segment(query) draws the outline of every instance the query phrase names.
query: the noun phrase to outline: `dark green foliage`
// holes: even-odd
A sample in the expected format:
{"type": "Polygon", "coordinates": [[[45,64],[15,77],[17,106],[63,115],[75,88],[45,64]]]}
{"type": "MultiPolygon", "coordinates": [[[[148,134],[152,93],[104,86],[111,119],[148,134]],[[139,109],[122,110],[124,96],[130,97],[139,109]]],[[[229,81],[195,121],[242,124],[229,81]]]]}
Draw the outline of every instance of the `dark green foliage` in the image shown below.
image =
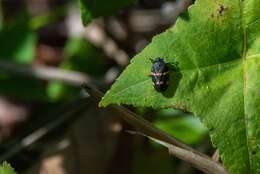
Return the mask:
{"type": "Polygon", "coordinates": [[[103,0],[79,0],[80,5],[81,13],[82,20],[84,25],[86,25],[94,18],[101,16],[106,16],[114,14],[124,7],[125,7],[130,4],[130,3],[136,1],[134,0],[109,0],[111,1],[103,0]]]}
{"type": "MultiPolygon", "coordinates": [[[[86,73],[92,77],[95,78],[99,78],[104,74],[107,69],[107,66],[103,58],[104,58],[102,54],[93,46],[85,39],[81,38],[70,38],[67,42],[67,43],[64,49],[65,57],[66,57],[62,64],[61,63],[60,68],[67,70],[79,71],[80,72],[86,73]]],[[[76,96],[79,92],[79,88],[74,87],[66,85],[60,82],[50,82],[47,89],[49,97],[56,100],[63,99],[70,99],[76,96]]]]}
{"type": "Polygon", "coordinates": [[[100,51],[92,45],[85,39],[81,38],[71,38],[67,43],[65,47],[64,54],[65,52],[66,60],[62,63],[61,67],[67,69],[84,72],[90,75],[95,77],[99,77],[103,75],[104,74],[106,70],[106,66],[105,62],[104,57],[100,51]]]}
{"type": "Polygon", "coordinates": [[[18,63],[31,63],[35,55],[36,38],[36,34],[31,30],[29,22],[30,20],[30,16],[28,15],[26,10],[24,8],[24,10],[20,12],[21,13],[9,23],[6,23],[0,30],[0,59],[11,60],[18,63]]]}

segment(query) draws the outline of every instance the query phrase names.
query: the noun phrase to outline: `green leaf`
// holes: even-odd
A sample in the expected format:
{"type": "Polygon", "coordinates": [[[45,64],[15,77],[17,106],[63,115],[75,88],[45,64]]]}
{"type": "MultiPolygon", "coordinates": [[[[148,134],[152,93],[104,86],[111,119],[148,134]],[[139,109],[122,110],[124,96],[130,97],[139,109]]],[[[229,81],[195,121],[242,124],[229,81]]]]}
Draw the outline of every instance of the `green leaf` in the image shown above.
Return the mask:
{"type": "Polygon", "coordinates": [[[12,167],[11,166],[11,165],[6,162],[3,162],[2,166],[1,164],[0,167],[0,174],[16,174],[16,173],[12,167]]]}
{"type": "Polygon", "coordinates": [[[108,4],[108,1],[106,0],[79,0],[80,4],[81,13],[81,17],[84,25],[87,25],[92,19],[97,17],[102,16],[112,15],[119,11],[121,8],[125,7],[135,0],[110,0],[108,4]]]}
{"type": "Polygon", "coordinates": [[[151,44],[147,46],[144,50],[133,59],[130,64],[112,87],[105,95],[100,104],[102,107],[112,103],[119,104],[130,104],[136,106],[150,106],[156,108],[169,108],[173,107],[189,111],[200,117],[202,121],[210,131],[210,135],[214,145],[219,149],[221,157],[226,168],[233,174],[253,174],[260,173],[260,118],[258,114],[260,113],[260,78],[259,74],[260,66],[260,3],[255,0],[197,0],[195,4],[190,8],[185,17],[178,19],[174,27],[154,38],[151,44]],[[150,58],[155,58],[158,57],[163,57],[165,61],[170,63],[178,62],[179,69],[177,72],[171,71],[168,89],[164,92],[160,93],[154,90],[151,79],[149,76],[151,65],[150,58]]]}

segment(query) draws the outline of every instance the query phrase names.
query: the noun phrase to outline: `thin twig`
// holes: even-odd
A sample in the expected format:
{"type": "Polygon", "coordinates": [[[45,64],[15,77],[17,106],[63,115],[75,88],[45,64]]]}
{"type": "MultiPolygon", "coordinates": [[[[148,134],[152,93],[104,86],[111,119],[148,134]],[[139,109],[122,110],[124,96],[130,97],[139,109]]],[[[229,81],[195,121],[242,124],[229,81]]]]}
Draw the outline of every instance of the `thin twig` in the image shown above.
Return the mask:
{"type": "MultiPolygon", "coordinates": [[[[121,113],[122,113],[122,118],[130,124],[137,129],[142,132],[141,134],[146,136],[154,140],[167,147],[168,147],[172,154],[181,159],[192,164],[193,166],[202,171],[208,174],[212,173],[213,174],[228,174],[228,173],[221,164],[211,159],[207,155],[203,154],[192,148],[188,146],[166,133],[162,131],[154,126],[149,122],[139,117],[135,114],[122,106],[112,105],[111,107],[121,113]]],[[[100,91],[92,87],[91,87],[84,85],[83,87],[85,88],[90,95],[100,100],[103,95],[100,91]]]]}
{"type": "Polygon", "coordinates": [[[228,174],[228,173],[222,165],[208,158],[205,158],[199,155],[176,146],[166,143],[162,142],[161,144],[163,145],[163,143],[165,147],[168,147],[169,151],[170,154],[175,156],[180,159],[188,162],[193,166],[198,169],[207,174],[228,174]]]}
{"type": "Polygon", "coordinates": [[[14,63],[2,60],[0,60],[0,70],[19,75],[36,78],[37,79],[47,80],[50,81],[50,80],[59,81],[72,85],[76,86],[80,86],[83,83],[90,83],[91,79],[90,77],[89,77],[85,74],[79,72],[67,70],[63,70],[58,68],[45,66],[38,66],[40,65],[34,66],[14,63]]]}
{"type": "Polygon", "coordinates": [[[142,133],[131,131],[126,131],[129,133],[144,136],[164,146],[169,149],[169,154],[173,155],[177,157],[182,160],[189,162],[191,165],[207,174],[228,174],[222,166],[218,164],[217,166],[216,163],[216,162],[208,158],[205,158],[195,153],[190,151],[173,145],[159,140],[152,137],[146,135],[142,133]]]}

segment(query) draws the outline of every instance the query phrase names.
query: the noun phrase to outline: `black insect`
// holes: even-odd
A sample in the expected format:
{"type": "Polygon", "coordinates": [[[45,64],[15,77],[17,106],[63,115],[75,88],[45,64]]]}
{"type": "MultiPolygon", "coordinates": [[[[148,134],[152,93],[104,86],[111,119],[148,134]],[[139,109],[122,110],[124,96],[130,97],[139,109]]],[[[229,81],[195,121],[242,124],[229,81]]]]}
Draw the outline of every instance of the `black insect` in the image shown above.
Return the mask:
{"type": "Polygon", "coordinates": [[[225,10],[226,8],[222,5],[220,5],[218,11],[221,16],[222,14],[225,10]]]}
{"type": "Polygon", "coordinates": [[[159,57],[154,60],[151,60],[152,64],[151,71],[151,75],[153,83],[154,89],[159,92],[162,92],[166,90],[168,86],[169,74],[169,69],[167,65],[162,58],[159,57]]]}

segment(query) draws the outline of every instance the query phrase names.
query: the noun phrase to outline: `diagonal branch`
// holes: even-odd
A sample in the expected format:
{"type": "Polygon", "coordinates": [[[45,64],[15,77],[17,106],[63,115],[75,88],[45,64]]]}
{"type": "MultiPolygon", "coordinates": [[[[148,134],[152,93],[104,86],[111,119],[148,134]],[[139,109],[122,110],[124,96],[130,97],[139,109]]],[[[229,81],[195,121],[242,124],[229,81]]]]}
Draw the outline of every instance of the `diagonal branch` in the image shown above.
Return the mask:
{"type": "MultiPolygon", "coordinates": [[[[152,125],[151,123],[139,117],[135,114],[127,109],[121,106],[112,105],[111,107],[121,113],[122,118],[134,127],[141,132],[140,134],[149,138],[168,148],[171,154],[182,160],[186,161],[192,165],[196,168],[208,174],[228,174],[224,167],[219,163],[211,159],[206,155],[201,153],[194,149],[188,146],[166,133],[152,125]]],[[[103,94],[98,90],[92,87],[84,85],[84,87],[90,95],[100,100],[103,94]]]]}
{"type": "Polygon", "coordinates": [[[168,148],[169,152],[169,154],[175,156],[180,159],[188,162],[194,167],[202,171],[207,174],[227,174],[227,173],[224,168],[220,165],[216,165],[216,163],[215,161],[210,159],[207,157],[206,158],[182,148],[176,146],[159,140],[141,133],[130,131],[128,131],[129,133],[144,136],[158,143],[167,148],[168,148]],[[213,167],[211,166],[215,166],[215,168],[213,167]]]}

